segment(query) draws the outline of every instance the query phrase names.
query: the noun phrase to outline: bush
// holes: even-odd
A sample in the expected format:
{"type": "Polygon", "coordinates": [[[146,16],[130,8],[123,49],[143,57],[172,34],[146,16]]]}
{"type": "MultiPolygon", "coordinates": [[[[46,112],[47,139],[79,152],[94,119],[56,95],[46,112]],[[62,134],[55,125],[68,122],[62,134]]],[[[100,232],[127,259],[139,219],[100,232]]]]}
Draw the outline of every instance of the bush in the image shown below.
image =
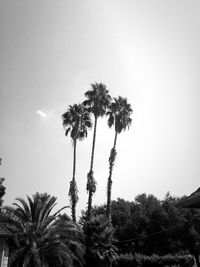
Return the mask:
{"type": "Polygon", "coordinates": [[[161,256],[155,255],[149,256],[138,254],[133,255],[131,254],[121,254],[118,259],[113,263],[113,267],[160,267],[175,266],[188,267],[192,267],[194,264],[194,260],[192,256],[190,255],[169,255],[161,256]]]}
{"type": "Polygon", "coordinates": [[[113,231],[114,231],[109,219],[108,220],[107,216],[102,215],[98,215],[91,218],[91,220],[87,223],[86,223],[84,227],[84,231],[86,236],[87,248],[85,257],[86,259],[86,266],[110,266],[113,261],[117,259],[118,254],[117,253],[117,248],[113,243],[113,231]]]}

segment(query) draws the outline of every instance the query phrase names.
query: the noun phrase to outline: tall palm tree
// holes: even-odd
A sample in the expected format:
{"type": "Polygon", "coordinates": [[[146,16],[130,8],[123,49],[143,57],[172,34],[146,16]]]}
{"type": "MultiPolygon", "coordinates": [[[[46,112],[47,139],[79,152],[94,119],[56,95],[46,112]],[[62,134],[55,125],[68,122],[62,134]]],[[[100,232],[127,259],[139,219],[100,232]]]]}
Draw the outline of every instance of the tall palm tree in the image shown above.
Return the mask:
{"type": "Polygon", "coordinates": [[[118,98],[114,98],[114,100],[110,106],[109,110],[107,113],[108,117],[109,115],[108,122],[108,126],[111,127],[114,125],[115,131],[114,143],[110,153],[109,162],[109,175],[107,185],[107,200],[106,213],[109,219],[111,220],[111,198],[112,178],[113,166],[114,166],[116,155],[117,154],[116,149],[117,136],[124,130],[125,131],[130,125],[132,121],[130,117],[132,113],[131,104],[127,103],[127,99],[120,96],[118,98]]]}
{"type": "Polygon", "coordinates": [[[96,182],[94,178],[93,166],[94,160],[94,154],[96,138],[97,124],[98,119],[99,117],[103,117],[106,113],[106,112],[111,100],[111,96],[108,94],[109,92],[104,84],[100,83],[93,83],[95,84],[91,84],[92,90],[88,90],[85,94],[86,99],[83,103],[94,116],[94,128],[93,137],[92,148],[91,157],[90,170],[87,176],[87,186],[86,188],[89,194],[88,197],[87,218],[88,222],[89,221],[91,216],[92,202],[92,197],[96,190],[96,182]]]}
{"type": "Polygon", "coordinates": [[[56,204],[56,198],[49,195],[36,193],[32,198],[27,196],[28,202],[20,198],[15,199],[20,203],[14,203],[15,207],[6,207],[4,208],[0,218],[0,222],[4,224],[7,229],[12,235],[10,242],[11,247],[10,264],[9,266],[38,267],[45,266],[43,267],[64,266],[72,266],[74,261],[80,265],[78,266],[83,266],[84,260],[83,261],[84,248],[80,237],[81,233],[76,224],[68,217],[68,220],[62,218],[59,214],[65,207],[62,208],[53,214],[51,213],[56,204]]]}
{"type": "Polygon", "coordinates": [[[71,137],[72,138],[74,150],[73,155],[73,173],[71,183],[70,181],[69,195],[71,199],[71,205],[72,215],[73,221],[76,221],[76,206],[78,199],[78,192],[77,185],[75,177],[76,167],[76,148],[77,140],[81,140],[87,137],[87,130],[92,127],[91,119],[89,113],[86,109],[82,104],[75,104],[72,106],[70,105],[68,110],[62,115],[63,121],[63,125],[65,129],[65,135],[67,136],[69,132],[71,137]]]}

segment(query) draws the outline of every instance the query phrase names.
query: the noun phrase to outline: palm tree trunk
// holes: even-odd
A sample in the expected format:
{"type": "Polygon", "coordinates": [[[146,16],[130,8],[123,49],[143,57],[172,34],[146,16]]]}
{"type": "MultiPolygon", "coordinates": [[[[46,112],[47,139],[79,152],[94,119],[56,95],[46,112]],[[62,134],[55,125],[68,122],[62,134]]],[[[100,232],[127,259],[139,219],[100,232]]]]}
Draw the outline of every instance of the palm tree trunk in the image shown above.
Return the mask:
{"type": "Polygon", "coordinates": [[[73,191],[71,196],[72,198],[71,204],[72,204],[71,210],[72,208],[72,218],[75,223],[76,221],[76,201],[77,203],[76,198],[77,196],[76,195],[77,191],[76,193],[76,183],[75,179],[76,163],[76,141],[77,141],[75,138],[74,143],[74,147],[73,162],[73,178],[72,176],[73,189],[74,193],[73,191]]]}
{"type": "Polygon", "coordinates": [[[95,191],[92,187],[95,182],[93,175],[93,168],[94,158],[94,154],[96,138],[97,121],[97,117],[95,116],[94,130],[93,135],[92,151],[91,155],[91,159],[90,170],[88,174],[89,179],[91,179],[90,184],[90,186],[87,186],[88,192],[89,190],[88,201],[87,217],[87,221],[89,221],[91,217],[92,204],[92,200],[93,192],[95,191]]]}
{"type": "Polygon", "coordinates": [[[91,217],[92,202],[92,197],[93,193],[90,189],[88,197],[88,206],[87,217],[88,222],[89,221],[91,217]]]}
{"type": "Polygon", "coordinates": [[[94,157],[94,152],[96,139],[96,135],[97,123],[97,117],[95,116],[94,130],[93,135],[93,141],[92,148],[91,159],[90,172],[93,171],[93,167],[94,157]]]}
{"type": "Polygon", "coordinates": [[[76,221],[76,206],[78,199],[77,191],[77,187],[75,178],[76,164],[76,144],[77,140],[75,138],[73,141],[74,150],[73,157],[73,171],[72,180],[70,182],[69,194],[68,194],[70,197],[71,204],[71,208],[72,218],[75,223],[76,221]]]}
{"type": "Polygon", "coordinates": [[[111,223],[111,197],[112,181],[112,176],[113,168],[115,160],[116,154],[116,150],[117,134],[118,134],[116,130],[115,133],[115,135],[113,148],[111,150],[109,160],[109,175],[107,185],[107,199],[106,214],[110,221],[111,223]]]}
{"type": "Polygon", "coordinates": [[[76,144],[77,140],[75,138],[74,142],[74,146],[73,157],[73,175],[72,180],[75,181],[75,177],[76,165],[76,144]]]}
{"type": "Polygon", "coordinates": [[[117,133],[118,135],[117,130],[115,133],[114,144],[113,148],[115,149],[117,140],[117,133]]]}

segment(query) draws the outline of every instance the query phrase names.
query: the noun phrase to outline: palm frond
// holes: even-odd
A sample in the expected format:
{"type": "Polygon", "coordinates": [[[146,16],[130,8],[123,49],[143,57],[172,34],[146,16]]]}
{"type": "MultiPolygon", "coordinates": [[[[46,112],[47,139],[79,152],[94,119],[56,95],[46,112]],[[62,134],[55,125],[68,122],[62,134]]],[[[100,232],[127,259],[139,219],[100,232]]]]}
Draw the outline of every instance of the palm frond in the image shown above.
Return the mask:
{"type": "MultiPolygon", "coordinates": [[[[28,205],[24,199],[20,198],[16,198],[16,200],[20,202],[22,205],[23,209],[20,209],[24,215],[28,216],[27,217],[27,219],[30,219],[31,214],[30,213],[30,209],[28,205]]],[[[19,207],[20,206],[16,203],[13,203],[13,205],[15,205],[19,207]]]]}
{"type": "Polygon", "coordinates": [[[0,217],[0,221],[13,235],[11,236],[13,247],[11,251],[11,266],[15,266],[18,262],[20,266],[29,266],[29,262],[34,262],[43,266],[45,264],[50,264],[47,266],[60,266],[66,264],[69,266],[76,262],[81,266],[83,266],[83,257],[84,253],[83,238],[83,234],[76,224],[72,222],[68,216],[62,216],[58,214],[66,207],[60,209],[51,216],[51,213],[56,204],[56,198],[46,194],[35,193],[31,198],[27,196],[28,203],[21,199],[17,199],[21,205],[16,203],[15,208],[10,207],[4,208],[0,217]],[[30,213],[28,216],[24,216],[26,212],[30,213]]]}
{"type": "Polygon", "coordinates": [[[65,132],[65,136],[68,136],[68,134],[71,130],[71,127],[68,127],[65,132]]]}
{"type": "Polygon", "coordinates": [[[113,126],[115,119],[113,114],[111,112],[109,115],[108,122],[108,126],[111,127],[113,126]]]}

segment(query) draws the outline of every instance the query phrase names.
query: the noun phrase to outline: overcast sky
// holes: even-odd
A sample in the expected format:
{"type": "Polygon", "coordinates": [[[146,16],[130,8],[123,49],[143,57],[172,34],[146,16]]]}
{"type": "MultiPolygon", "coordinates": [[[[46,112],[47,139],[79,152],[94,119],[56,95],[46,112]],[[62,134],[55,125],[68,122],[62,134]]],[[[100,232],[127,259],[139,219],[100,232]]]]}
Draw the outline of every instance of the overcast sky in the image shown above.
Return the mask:
{"type": "MultiPolygon", "coordinates": [[[[118,139],[116,164],[114,169],[112,197],[133,200],[136,195],[145,192],[163,199],[168,190],[174,196],[188,195],[200,186],[200,75],[200,0],[194,0],[88,0],[84,1],[68,0],[0,0],[0,149],[0,157],[2,157],[1,176],[5,177],[6,192],[5,204],[11,204],[15,198],[33,194],[37,191],[49,193],[58,197],[58,207],[69,204],[68,192],[70,180],[72,176],[72,157],[73,147],[70,139],[64,136],[61,117],[70,104],[79,103],[84,99],[84,92],[90,89],[90,84],[94,82],[104,82],[112,95],[127,97],[133,108],[133,122],[130,130],[121,134],[118,139]]],[[[98,126],[94,166],[95,175],[98,185],[94,200],[95,204],[105,203],[109,151],[113,144],[114,132],[106,127],[106,119],[102,119],[98,126]]],[[[87,203],[86,178],[89,168],[92,138],[92,131],[90,131],[88,138],[77,145],[77,180],[80,198],[77,210],[83,209],[87,203]]]]}

